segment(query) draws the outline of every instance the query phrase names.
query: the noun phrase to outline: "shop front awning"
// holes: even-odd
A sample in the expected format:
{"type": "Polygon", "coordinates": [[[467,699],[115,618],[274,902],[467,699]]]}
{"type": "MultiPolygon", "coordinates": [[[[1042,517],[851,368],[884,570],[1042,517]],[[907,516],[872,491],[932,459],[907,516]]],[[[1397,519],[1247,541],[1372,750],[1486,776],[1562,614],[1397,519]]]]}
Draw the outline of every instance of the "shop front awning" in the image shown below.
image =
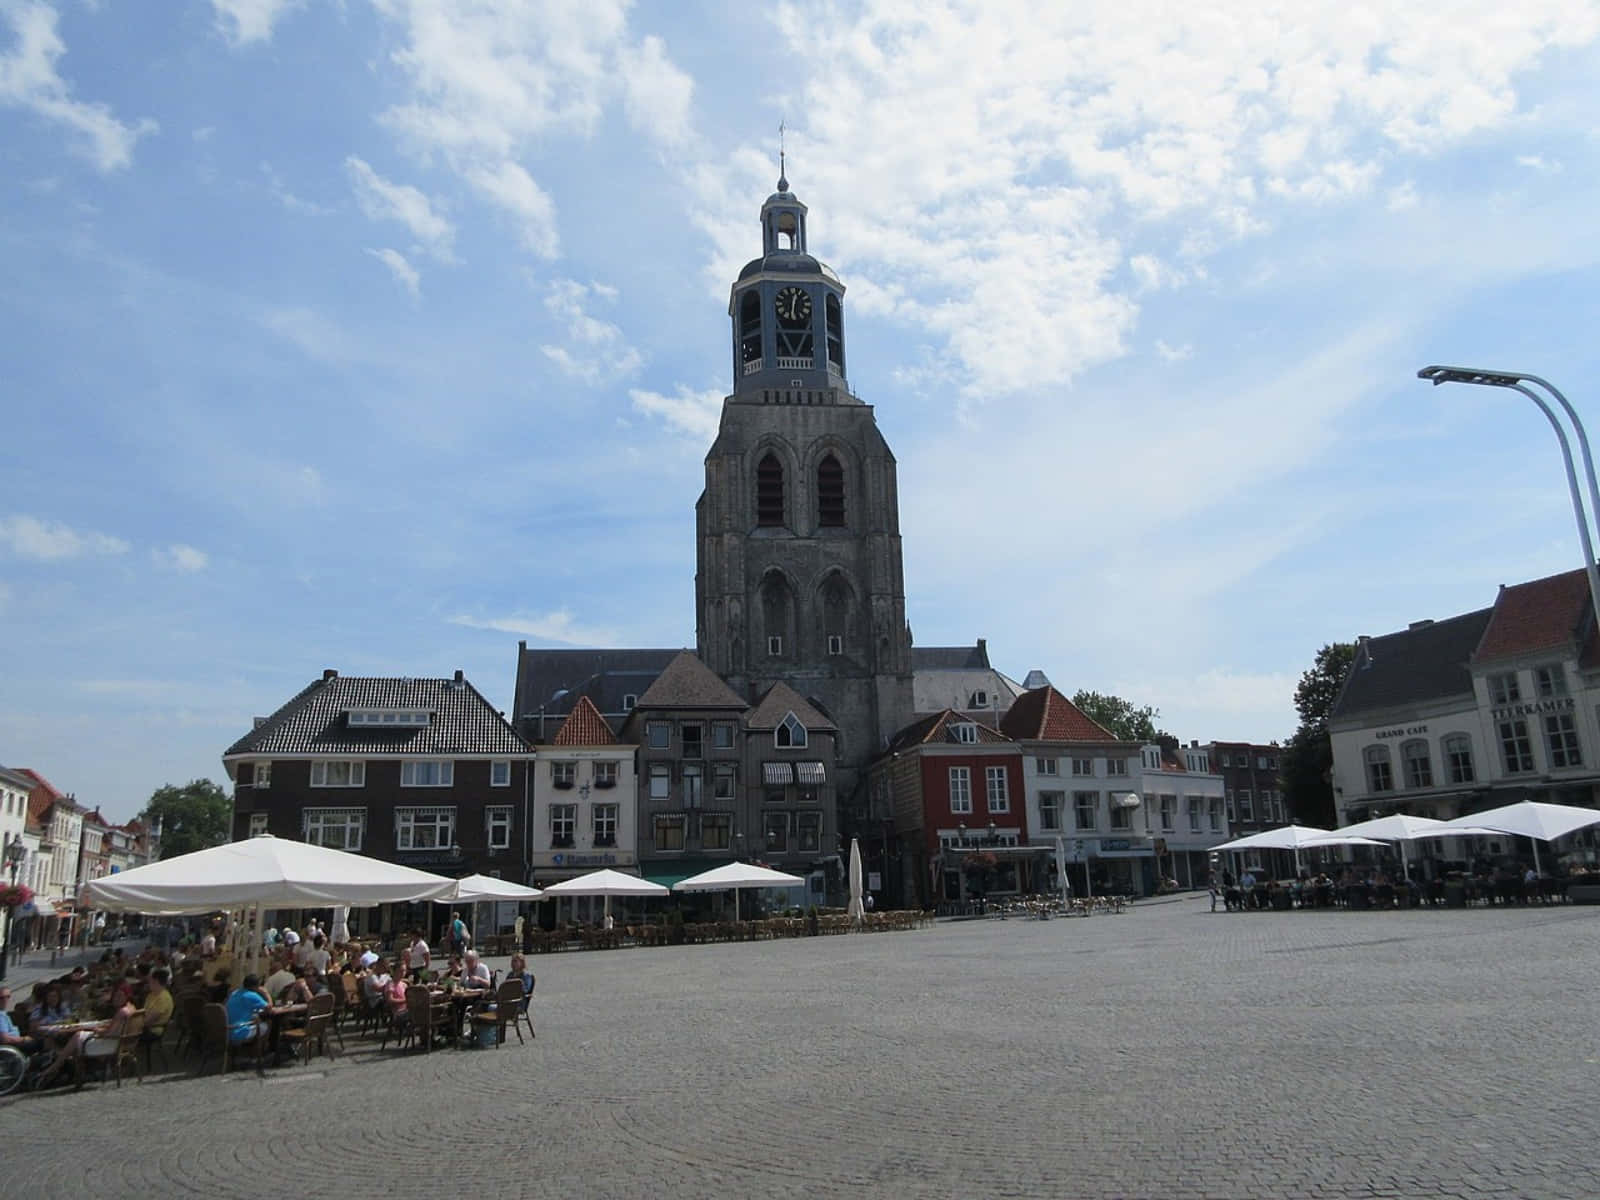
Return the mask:
{"type": "Polygon", "coordinates": [[[793,783],[795,779],[793,763],[788,762],[765,762],[763,766],[763,782],[768,785],[785,785],[793,783]]]}
{"type": "Polygon", "coordinates": [[[800,762],[795,765],[798,782],[803,785],[819,785],[826,782],[825,769],[823,762],[800,762]]]}

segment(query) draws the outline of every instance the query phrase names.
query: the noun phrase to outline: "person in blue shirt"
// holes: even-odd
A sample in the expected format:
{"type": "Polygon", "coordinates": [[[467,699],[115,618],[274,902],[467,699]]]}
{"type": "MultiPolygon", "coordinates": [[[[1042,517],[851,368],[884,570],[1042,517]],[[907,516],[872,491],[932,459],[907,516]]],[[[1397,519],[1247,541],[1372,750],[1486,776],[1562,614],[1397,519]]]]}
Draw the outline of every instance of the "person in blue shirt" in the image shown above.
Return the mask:
{"type": "Polygon", "coordinates": [[[467,928],[458,911],[451,911],[451,938],[452,948],[455,953],[460,954],[466,950],[470,943],[467,928]]]}
{"type": "Polygon", "coordinates": [[[260,1031],[260,1015],[270,1004],[257,977],[253,974],[245,976],[240,987],[229,994],[225,1004],[230,1043],[240,1043],[248,1041],[257,1036],[260,1031]]]}
{"type": "Polygon", "coordinates": [[[11,1016],[12,994],[8,986],[0,983],[0,1045],[11,1045],[26,1053],[33,1053],[42,1048],[42,1043],[39,1039],[25,1037],[20,1033],[11,1016]]]}

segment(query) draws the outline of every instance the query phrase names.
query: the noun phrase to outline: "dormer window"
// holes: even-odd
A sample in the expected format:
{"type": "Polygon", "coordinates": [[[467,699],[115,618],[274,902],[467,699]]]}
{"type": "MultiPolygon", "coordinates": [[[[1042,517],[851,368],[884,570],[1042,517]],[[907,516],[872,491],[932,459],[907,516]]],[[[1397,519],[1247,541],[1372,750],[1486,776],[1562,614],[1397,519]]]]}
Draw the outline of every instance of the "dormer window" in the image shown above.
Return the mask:
{"type": "Polygon", "coordinates": [[[622,701],[622,712],[631,712],[637,704],[637,694],[624,694],[622,701]]]}
{"type": "Polygon", "coordinates": [[[988,707],[989,699],[987,692],[983,690],[978,690],[972,694],[969,707],[975,709],[988,707]]]}
{"type": "Polygon", "coordinates": [[[347,710],[347,726],[352,727],[366,727],[409,728],[424,727],[430,725],[431,713],[427,710],[415,709],[379,708],[353,709],[347,710]]]}
{"type": "Polygon", "coordinates": [[[808,744],[808,734],[805,727],[792,712],[787,714],[775,731],[775,745],[779,748],[805,748],[808,744]]]}
{"type": "Polygon", "coordinates": [[[976,724],[971,722],[958,722],[951,725],[951,734],[954,741],[966,744],[975,744],[978,740],[978,733],[976,724]]]}

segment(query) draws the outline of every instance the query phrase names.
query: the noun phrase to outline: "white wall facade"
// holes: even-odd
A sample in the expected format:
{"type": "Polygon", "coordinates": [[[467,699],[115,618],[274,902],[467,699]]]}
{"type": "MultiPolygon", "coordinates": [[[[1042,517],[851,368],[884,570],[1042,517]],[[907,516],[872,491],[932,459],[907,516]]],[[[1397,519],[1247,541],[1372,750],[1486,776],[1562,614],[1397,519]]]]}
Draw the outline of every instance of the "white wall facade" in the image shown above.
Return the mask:
{"type": "Polygon", "coordinates": [[[637,866],[638,828],[637,822],[638,800],[634,746],[576,747],[541,745],[530,767],[533,777],[530,862],[536,880],[553,881],[604,867],[628,871],[637,866]],[[552,813],[555,805],[570,805],[576,808],[571,846],[555,846],[552,813]],[[596,844],[596,808],[600,805],[616,805],[616,829],[613,845],[596,844]],[[557,767],[571,764],[572,787],[557,787],[557,767]],[[616,781],[613,786],[603,786],[605,771],[597,768],[608,763],[616,781]]]}

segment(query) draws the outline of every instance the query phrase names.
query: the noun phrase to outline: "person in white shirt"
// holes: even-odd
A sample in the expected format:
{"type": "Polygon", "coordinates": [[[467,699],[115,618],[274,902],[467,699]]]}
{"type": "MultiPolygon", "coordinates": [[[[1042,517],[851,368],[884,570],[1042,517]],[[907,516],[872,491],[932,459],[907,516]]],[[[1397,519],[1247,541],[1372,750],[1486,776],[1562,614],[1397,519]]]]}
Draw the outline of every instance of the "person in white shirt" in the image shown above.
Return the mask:
{"type": "Polygon", "coordinates": [[[275,1000],[295,982],[296,974],[286,965],[281,965],[265,980],[264,989],[268,997],[275,1000]]]}
{"type": "Polygon", "coordinates": [[[408,964],[412,983],[418,982],[423,972],[429,969],[431,961],[431,954],[429,946],[420,930],[417,930],[408,951],[408,964]]]}
{"type": "Polygon", "coordinates": [[[377,965],[362,977],[361,984],[364,998],[371,1007],[382,1006],[385,992],[391,980],[388,959],[380,959],[377,965]]]}
{"type": "Polygon", "coordinates": [[[492,979],[490,971],[486,964],[482,962],[477,952],[469,949],[465,955],[461,979],[463,987],[491,987],[492,979]]]}
{"type": "Polygon", "coordinates": [[[319,932],[313,935],[311,947],[304,956],[303,963],[314,975],[326,975],[331,958],[330,952],[325,948],[323,935],[319,932]]]}

